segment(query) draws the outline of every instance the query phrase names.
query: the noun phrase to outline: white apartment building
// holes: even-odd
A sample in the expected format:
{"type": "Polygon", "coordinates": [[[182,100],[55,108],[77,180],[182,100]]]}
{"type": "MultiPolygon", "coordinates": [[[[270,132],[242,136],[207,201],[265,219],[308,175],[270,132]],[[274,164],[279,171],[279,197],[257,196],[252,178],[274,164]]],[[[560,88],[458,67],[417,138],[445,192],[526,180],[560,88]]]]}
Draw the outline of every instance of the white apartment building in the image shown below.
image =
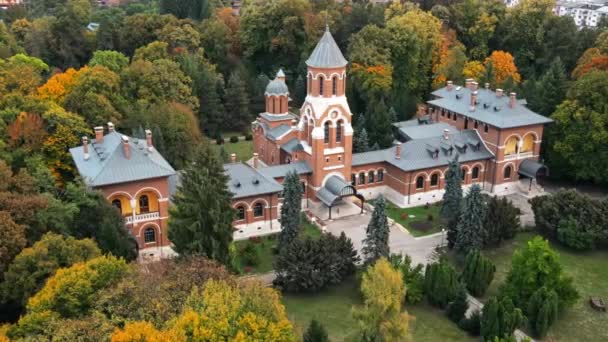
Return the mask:
{"type": "Polygon", "coordinates": [[[558,0],[554,9],[554,13],[559,16],[569,16],[573,18],[577,27],[596,27],[602,17],[608,15],[608,0],[558,0]]]}

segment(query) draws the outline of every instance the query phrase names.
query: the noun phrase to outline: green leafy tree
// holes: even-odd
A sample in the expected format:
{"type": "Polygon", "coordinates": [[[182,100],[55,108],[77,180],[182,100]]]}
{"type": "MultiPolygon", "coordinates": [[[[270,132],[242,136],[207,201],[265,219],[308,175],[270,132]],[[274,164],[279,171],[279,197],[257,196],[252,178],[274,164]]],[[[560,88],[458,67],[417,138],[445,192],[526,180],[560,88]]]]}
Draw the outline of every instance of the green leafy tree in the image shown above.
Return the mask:
{"type": "Polygon", "coordinates": [[[405,285],[399,270],[395,270],[387,261],[385,258],[379,258],[363,275],[361,283],[361,290],[364,300],[363,308],[359,309],[353,309],[353,315],[359,324],[359,331],[358,336],[361,341],[404,341],[409,339],[409,316],[406,312],[402,312],[403,294],[405,291],[405,285]]]}
{"type": "Polygon", "coordinates": [[[0,211],[0,278],[2,278],[4,272],[13,259],[26,245],[25,228],[24,226],[14,222],[10,214],[5,211],[0,211]]]}
{"type": "Polygon", "coordinates": [[[400,270],[403,276],[404,283],[407,284],[407,289],[405,297],[405,301],[408,303],[413,304],[419,303],[423,298],[424,274],[423,275],[424,267],[421,263],[413,267],[411,257],[408,255],[402,255],[392,254],[389,259],[389,261],[394,268],[400,270]]]}
{"type": "Polygon", "coordinates": [[[54,49],[52,50],[54,57],[51,64],[59,66],[65,69],[69,67],[77,67],[87,62],[90,58],[91,49],[86,40],[85,29],[90,20],[92,6],[90,0],[67,0],[63,6],[59,7],[56,13],[56,20],[52,22],[51,29],[54,38],[53,41],[54,49]]]}
{"type": "Polygon", "coordinates": [[[160,0],[159,5],[161,14],[171,14],[180,19],[190,18],[199,21],[210,17],[213,13],[215,2],[211,0],[160,0]]]}
{"type": "Polygon", "coordinates": [[[390,254],[389,244],[388,246],[390,231],[388,221],[385,210],[386,210],[386,201],[381,195],[375,202],[374,209],[371,219],[366,229],[366,237],[363,241],[363,247],[362,251],[364,255],[366,264],[372,264],[381,257],[388,258],[390,254]]]}
{"type": "Polygon", "coordinates": [[[93,56],[89,62],[89,66],[93,67],[97,65],[101,65],[118,74],[129,64],[129,59],[125,55],[121,53],[116,51],[106,50],[98,50],[93,53],[93,56]]]}
{"type": "Polygon", "coordinates": [[[243,129],[249,125],[251,121],[251,114],[249,110],[249,98],[245,81],[241,77],[239,73],[236,72],[231,74],[227,84],[224,99],[226,113],[228,117],[225,121],[226,128],[239,129],[243,129]]]}
{"type": "Polygon", "coordinates": [[[461,214],[462,206],[463,193],[461,184],[462,182],[460,164],[458,161],[458,155],[453,160],[449,162],[445,177],[445,192],[443,196],[443,200],[440,214],[448,223],[448,231],[447,235],[448,245],[451,249],[455,245],[457,238],[457,225],[461,214]]]}
{"type": "Polygon", "coordinates": [[[525,322],[525,318],[521,310],[521,309],[515,307],[510,298],[506,297],[499,299],[492,296],[484,306],[481,318],[481,335],[485,341],[494,340],[495,336],[500,338],[504,337],[508,338],[511,337],[515,329],[522,326],[525,322]]]}
{"type": "Polygon", "coordinates": [[[564,274],[560,261],[558,253],[551,249],[547,240],[540,237],[537,237],[527,242],[526,246],[515,251],[512,260],[512,267],[507,276],[506,282],[501,289],[501,294],[511,298],[517,307],[525,307],[534,293],[539,289],[543,287],[554,290],[557,294],[559,299],[559,307],[560,311],[574,304],[574,303],[579,296],[577,291],[574,287],[572,278],[564,274]]]}
{"type": "Polygon", "coordinates": [[[425,271],[424,287],[424,291],[430,304],[444,309],[449,303],[454,300],[458,292],[459,282],[456,272],[446,259],[442,258],[440,261],[431,264],[427,264],[425,271]]]}
{"type": "Polygon", "coordinates": [[[170,59],[169,52],[169,43],[162,41],[154,41],[144,46],[138,47],[133,56],[133,62],[140,60],[145,60],[151,62],[162,59],[170,59]]]}
{"type": "Polygon", "coordinates": [[[541,287],[532,295],[528,304],[526,313],[530,327],[536,336],[540,338],[545,337],[550,326],[556,321],[558,314],[558,304],[559,300],[556,292],[545,287],[541,287]]]}
{"type": "Polygon", "coordinates": [[[449,7],[450,14],[449,19],[449,23],[456,31],[459,38],[468,49],[470,57],[477,60],[484,59],[489,53],[490,40],[493,38],[496,26],[504,16],[506,8],[502,2],[498,1],[470,0],[465,0],[454,4],[449,7]]]}
{"type": "Polygon", "coordinates": [[[465,319],[465,314],[469,307],[468,300],[468,295],[465,286],[461,284],[458,288],[454,300],[449,304],[447,308],[446,313],[449,319],[458,324],[464,317],[465,319]]]}
{"type": "Polygon", "coordinates": [[[462,272],[461,279],[466,285],[468,290],[476,297],[483,296],[493,279],[496,269],[495,265],[488,259],[482,255],[477,249],[470,250],[466,256],[464,269],[462,272]]]}
{"type": "Polygon", "coordinates": [[[232,195],[227,186],[228,180],[221,163],[206,141],[199,148],[196,152],[192,163],[186,166],[182,173],[182,181],[174,198],[174,205],[170,210],[171,219],[169,221],[169,239],[173,242],[175,251],[183,255],[202,255],[226,265],[230,262],[229,247],[232,241],[232,223],[234,216],[234,210],[231,204],[232,195]]]}
{"type": "Polygon", "coordinates": [[[303,336],[303,342],[328,342],[330,341],[326,330],[323,325],[319,322],[313,318],[310,323],[310,324],[303,336]]]}
{"type": "Polygon", "coordinates": [[[484,231],[484,246],[496,246],[500,245],[502,241],[513,238],[518,230],[520,229],[520,216],[521,212],[508,198],[503,197],[494,196],[488,199],[486,207],[486,212],[483,225],[484,231]]]}
{"type": "Polygon", "coordinates": [[[302,187],[300,183],[299,177],[294,171],[287,174],[283,183],[283,189],[284,199],[279,220],[281,224],[281,230],[278,241],[278,249],[282,249],[293,241],[298,238],[300,229],[302,193],[302,187]]]}
{"type": "Polygon", "coordinates": [[[454,246],[457,251],[461,253],[465,253],[470,250],[480,249],[483,245],[484,235],[484,219],[486,212],[485,204],[481,194],[481,187],[475,183],[470,189],[464,200],[464,204],[457,226],[457,232],[456,241],[454,246]]]}

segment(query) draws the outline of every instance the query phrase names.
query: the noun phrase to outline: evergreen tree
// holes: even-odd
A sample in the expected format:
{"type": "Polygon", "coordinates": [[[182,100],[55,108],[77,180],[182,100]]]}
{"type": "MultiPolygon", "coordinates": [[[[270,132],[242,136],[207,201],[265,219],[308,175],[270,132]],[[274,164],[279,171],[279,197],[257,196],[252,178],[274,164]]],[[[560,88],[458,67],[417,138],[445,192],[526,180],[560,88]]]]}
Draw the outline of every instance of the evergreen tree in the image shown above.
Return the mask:
{"type": "Polygon", "coordinates": [[[153,130],[153,141],[155,149],[162,155],[166,155],[166,145],[164,137],[162,133],[162,131],[159,126],[155,126],[153,130]]]}
{"type": "Polygon", "coordinates": [[[383,99],[382,99],[376,103],[369,103],[366,114],[368,123],[368,127],[370,130],[370,141],[376,144],[376,143],[382,148],[387,148],[391,146],[394,140],[393,134],[393,130],[391,118],[391,114],[383,99]]]}
{"type": "Polygon", "coordinates": [[[294,90],[294,98],[295,102],[294,105],[298,106],[302,105],[305,99],[306,95],[306,83],[303,76],[300,74],[297,78],[295,83],[294,90]]]}
{"type": "Polygon", "coordinates": [[[230,157],[226,150],[224,145],[223,144],[220,146],[219,153],[219,158],[222,163],[225,164],[230,162],[230,157]]]}
{"type": "Polygon", "coordinates": [[[377,142],[375,143],[374,144],[371,149],[371,151],[377,151],[381,149],[378,143],[377,142]]]}
{"type": "Polygon", "coordinates": [[[481,194],[481,187],[475,183],[470,189],[464,201],[464,206],[459,219],[456,230],[457,230],[456,242],[454,247],[459,252],[464,253],[469,250],[482,248],[484,237],[483,238],[484,228],[485,206],[481,194]]]}
{"type": "Polygon", "coordinates": [[[495,336],[500,338],[504,337],[508,338],[513,335],[514,330],[521,326],[525,322],[525,318],[521,310],[513,305],[513,303],[510,298],[506,297],[499,300],[495,297],[491,297],[485,305],[483,309],[481,320],[481,335],[485,341],[494,340],[495,336]]]}
{"type": "Polygon", "coordinates": [[[438,307],[443,308],[456,297],[459,285],[456,272],[446,259],[442,258],[440,261],[431,264],[427,264],[425,272],[424,287],[424,291],[430,304],[438,307]]]}
{"type": "Polygon", "coordinates": [[[498,246],[504,240],[513,238],[520,227],[520,211],[507,197],[502,197],[494,196],[487,201],[486,215],[484,221],[484,246],[498,246]]]}
{"type": "Polygon", "coordinates": [[[541,338],[545,337],[550,326],[556,321],[558,314],[558,296],[556,292],[552,290],[548,290],[546,287],[542,287],[535,292],[531,297],[529,301],[526,313],[530,327],[536,336],[536,337],[541,338]]]}
{"type": "Polygon", "coordinates": [[[265,112],[266,110],[265,90],[270,81],[267,75],[261,72],[256,78],[253,84],[251,95],[251,101],[250,110],[254,113],[258,113],[265,112]]]}
{"type": "Polygon", "coordinates": [[[458,161],[458,155],[456,155],[454,159],[449,162],[447,171],[445,175],[445,192],[443,198],[443,204],[440,213],[443,218],[447,221],[448,231],[447,238],[449,247],[453,249],[457,236],[457,226],[461,211],[463,194],[461,184],[462,180],[461,175],[460,163],[458,161]]]}
{"type": "Polygon", "coordinates": [[[461,284],[460,284],[456,293],[454,300],[449,304],[447,309],[446,314],[453,322],[458,323],[464,318],[465,318],[465,314],[469,307],[466,288],[461,284]]]}
{"type": "Polygon", "coordinates": [[[227,117],[225,122],[231,129],[243,129],[249,125],[251,120],[251,117],[249,109],[249,98],[247,91],[246,83],[238,72],[234,72],[230,77],[226,88],[226,92],[224,96],[227,117]]]}
{"type": "Polygon", "coordinates": [[[363,127],[359,133],[355,133],[353,147],[355,153],[367,152],[371,150],[369,145],[369,141],[366,129],[364,128],[363,127]]]}
{"type": "Polygon", "coordinates": [[[329,342],[328,334],[326,330],[322,324],[317,321],[318,320],[312,319],[308,328],[303,336],[303,342],[329,342]]]}
{"type": "Polygon", "coordinates": [[[174,205],[170,210],[168,237],[174,245],[173,249],[181,255],[201,255],[227,265],[230,260],[229,247],[232,241],[234,210],[231,205],[232,195],[227,187],[228,178],[224,171],[222,164],[210,147],[208,143],[203,143],[196,152],[193,161],[182,172],[181,183],[173,200],[174,205]]]}
{"type": "Polygon", "coordinates": [[[569,84],[564,65],[558,56],[550,65],[548,70],[541,77],[538,82],[538,87],[539,93],[538,97],[541,102],[530,107],[535,111],[546,116],[550,116],[554,112],[558,105],[562,103],[566,96],[569,84]]]}
{"type": "Polygon", "coordinates": [[[465,266],[460,279],[466,284],[468,290],[475,296],[483,296],[483,295],[493,279],[496,268],[494,264],[488,259],[483,256],[477,249],[473,249],[466,255],[465,266]]]}
{"type": "Polygon", "coordinates": [[[300,226],[301,214],[302,188],[298,175],[294,172],[291,172],[286,175],[283,185],[283,191],[284,197],[283,204],[281,207],[281,215],[279,219],[281,226],[281,230],[278,241],[278,249],[280,250],[285,247],[293,241],[298,238],[300,226]]]}
{"type": "Polygon", "coordinates": [[[386,200],[381,196],[379,196],[375,203],[373,214],[366,230],[366,237],[363,241],[363,247],[362,251],[364,255],[366,264],[371,264],[381,257],[389,258],[390,250],[388,244],[390,231],[387,217],[385,212],[386,206],[386,200]]]}

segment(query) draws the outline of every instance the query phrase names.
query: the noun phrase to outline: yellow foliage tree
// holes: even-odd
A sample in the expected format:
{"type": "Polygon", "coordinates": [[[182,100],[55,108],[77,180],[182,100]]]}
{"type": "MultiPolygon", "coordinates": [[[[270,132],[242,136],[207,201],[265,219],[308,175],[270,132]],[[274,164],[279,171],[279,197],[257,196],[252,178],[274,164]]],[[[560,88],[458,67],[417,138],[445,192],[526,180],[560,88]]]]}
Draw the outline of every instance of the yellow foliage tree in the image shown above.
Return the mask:
{"type": "Polygon", "coordinates": [[[369,269],[364,273],[361,285],[361,289],[364,299],[364,307],[360,309],[353,309],[353,315],[359,321],[360,336],[365,340],[379,340],[388,342],[395,341],[406,341],[410,340],[409,331],[409,316],[406,312],[402,312],[402,305],[406,290],[401,271],[394,269],[385,258],[381,258],[369,269]]]}
{"type": "Polygon", "coordinates": [[[88,69],[86,66],[77,71],[71,67],[64,72],[55,74],[43,85],[38,88],[38,94],[41,99],[50,100],[62,105],[66,95],[76,82],[77,76],[79,72],[88,69]]]}
{"type": "Polygon", "coordinates": [[[164,333],[156,329],[151,323],[145,322],[131,322],[126,324],[123,330],[117,329],[115,331],[111,338],[111,342],[156,342],[173,341],[177,342],[181,341],[166,333],[164,333]]]}
{"type": "Polygon", "coordinates": [[[491,77],[494,78],[490,80],[495,86],[499,86],[505,82],[510,77],[516,85],[521,81],[521,77],[519,73],[515,64],[513,56],[509,53],[504,51],[493,51],[491,55],[485,59],[485,66],[487,70],[491,63],[492,73],[491,77]]]}
{"type": "Polygon", "coordinates": [[[470,61],[465,64],[465,65],[462,72],[465,79],[471,79],[480,80],[484,75],[486,71],[485,67],[481,62],[477,61],[470,61]]]}

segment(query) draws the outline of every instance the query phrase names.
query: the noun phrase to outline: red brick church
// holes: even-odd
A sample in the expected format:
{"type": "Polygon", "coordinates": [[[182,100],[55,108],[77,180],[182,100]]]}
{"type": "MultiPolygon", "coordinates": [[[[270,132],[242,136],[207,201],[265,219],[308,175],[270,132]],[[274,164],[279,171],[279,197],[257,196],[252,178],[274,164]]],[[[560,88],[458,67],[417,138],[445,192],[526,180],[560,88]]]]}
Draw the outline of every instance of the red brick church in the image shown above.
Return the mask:
{"type": "MultiPolygon", "coordinates": [[[[457,86],[448,81],[445,87],[434,91],[424,110],[413,120],[395,123],[395,145],[387,149],[353,154],[353,138],[352,115],[345,95],[347,61],[327,29],[307,61],[307,96],[297,115],[289,111],[289,90],[285,82],[285,75],[281,69],[265,90],[266,108],[252,124],[254,148],[252,159],[246,163],[234,160],[225,166],[236,212],[234,238],[239,239],[278,232],[281,228],[278,220],[283,178],[292,170],[300,176],[306,205],[315,207],[326,206],[332,215],[332,207],[353,199],[358,203],[381,194],[400,207],[415,206],[441,200],[444,190],[444,178],[448,162],[457,156],[461,164],[464,187],[477,183],[488,193],[505,194],[520,191],[528,192],[537,189],[535,178],[547,171],[538,161],[544,125],[552,121],[527,109],[525,100],[518,100],[515,93],[505,94],[502,89],[490,90],[488,84],[481,88],[474,80],[467,80],[465,86],[457,86]]],[[[104,127],[96,127],[96,140],[83,139],[83,146],[70,150],[78,170],[88,184],[103,191],[110,202],[122,212],[129,228],[138,241],[141,248],[169,246],[166,234],[169,202],[179,180],[175,171],[154,148],[151,133],[147,130],[147,139],[141,141],[118,133],[108,123],[108,133],[104,134],[104,127]]]]}

